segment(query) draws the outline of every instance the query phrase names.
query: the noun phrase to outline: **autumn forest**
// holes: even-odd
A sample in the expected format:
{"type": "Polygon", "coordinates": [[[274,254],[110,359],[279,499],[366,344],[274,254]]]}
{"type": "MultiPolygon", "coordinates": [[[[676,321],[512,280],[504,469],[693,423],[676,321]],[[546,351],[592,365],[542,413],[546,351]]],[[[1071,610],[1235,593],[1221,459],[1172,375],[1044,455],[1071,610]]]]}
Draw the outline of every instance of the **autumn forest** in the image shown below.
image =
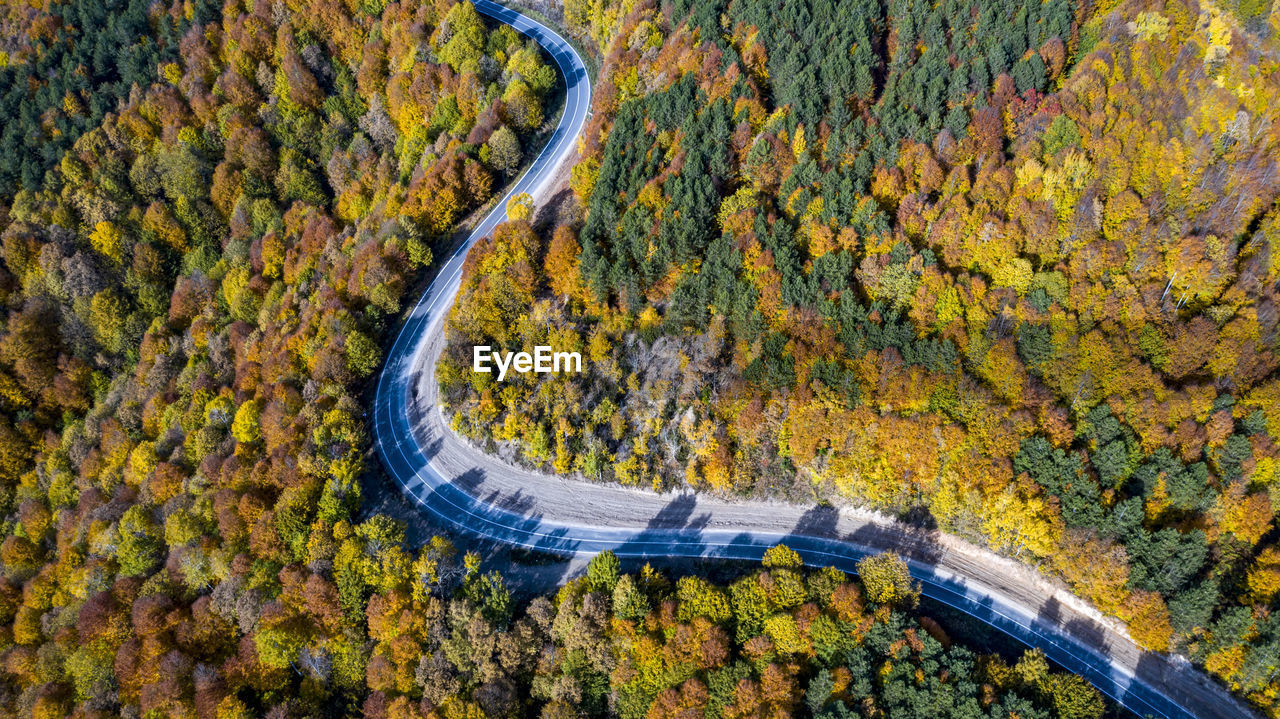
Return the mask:
{"type": "MultiPolygon", "coordinates": [[[[1280,714],[1280,534],[1280,260],[1280,17],[1261,0],[848,0],[530,0],[529,8],[575,42],[594,71],[591,116],[554,211],[519,213],[469,252],[437,372],[445,414],[458,435],[514,463],[591,482],[870,509],[1026,563],[1123,624],[1141,647],[1184,656],[1267,717],[1280,714]],[[519,350],[546,344],[583,353],[582,374],[492,376],[470,372],[472,345],[519,350]]],[[[864,558],[855,575],[805,565],[788,547],[710,571],[625,561],[606,551],[552,587],[513,589],[520,566],[447,531],[414,532],[367,496],[388,483],[371,445],[370,392],[402,316],[465,228],[502,196],[554,130],[565,88],[552,60],[535,42],[456,0],[38,0],[0,5],[0,716],[45,717],[697,718],[930,716],[1101,719],[1122,711],[1089,683],[928,603],[895,553],[864,558]]]]}
{"type": "Polygon", "coordinates": [[[1184,654],[1259,707],[1275,711],[1280,628],[1271,612],[1280,593],[1280,557],[1273,520],[1280,501],[1280,345],[1276,113],[1280,95],[1276,16],[1261,4],[1002,2],[674,2],[658,6],[598,1],[565,4],[565,22],[605,55],[591,123],[570,184],[581,213],[540,233],[514,224],[474,258],[451,322],[452,351],[440,373],[455,430],[527,466],[625,485],[871,507],[963,538],[1039,568],[1127,626],[1143,647],[1184,654]],[[583,375],[526,375],[503,382],[465,371],[463,349],[480,342],[504,346],[573,345],[589,359],[583,375]]]}

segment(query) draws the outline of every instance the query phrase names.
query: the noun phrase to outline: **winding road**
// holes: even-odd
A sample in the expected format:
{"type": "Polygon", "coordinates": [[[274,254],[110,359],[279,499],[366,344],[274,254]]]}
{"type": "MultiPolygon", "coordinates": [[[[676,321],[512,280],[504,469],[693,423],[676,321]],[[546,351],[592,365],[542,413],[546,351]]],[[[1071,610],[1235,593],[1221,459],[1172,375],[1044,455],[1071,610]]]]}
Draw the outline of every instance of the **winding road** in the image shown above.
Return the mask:
{"type": "Polygon", "coordinates": [[[1107,695],[1136,714],[1164,717],[1255,717],[1240,701],[1181,659],[1140,650],[1120,626],[1031,569],[941,533],[914,531],[875,513],[757,501],[733,502],[689,494],[658,494],[546,475],[511,466],[480,451],[452,433],[439,408],[433,370],[443,346],[443,322],[457,292],[467,251],[506,218],[506,203],[515,193],[528,193],[540,201],[551,189],[558,169],[573,160],[591,102],[590,78],[580,56],[568,42],[540,22],[487,0],[473,0],[477,10],[534,39],[555,61],[565,81],[565,109],[553,134],[527,171],[440,268],[436,277],[409,313],[389,352],[377,386],[373,411],[375,444],[381,460],[406,497],[445,524],[475,536],[525,548],[582,557],[608,549],[624,557],[758,560],[769,547],[784,541],[809,564],[854,571],[858,559],[892,549],[905,556],[926,597],[966,613],[1034,648],[1042,649],[1051,660],[1087,679],[1107,695]]]}

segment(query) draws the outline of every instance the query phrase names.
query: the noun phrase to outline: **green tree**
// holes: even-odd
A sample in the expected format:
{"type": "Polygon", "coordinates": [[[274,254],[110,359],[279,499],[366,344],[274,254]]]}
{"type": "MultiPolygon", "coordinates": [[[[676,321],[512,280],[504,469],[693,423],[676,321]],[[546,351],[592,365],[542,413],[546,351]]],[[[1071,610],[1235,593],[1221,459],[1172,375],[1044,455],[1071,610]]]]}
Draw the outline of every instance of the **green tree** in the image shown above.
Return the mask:
{"type": "Polygon", "coordinates": [[[1106,713],[1106,705],[1098,690],[1077,674],[1053,674],[1045,681],[1055,712],[1060,719],[1100,719],[1106,713]]]}
{"type": "Polygon", "coordinates": [[[546,93],[554,84],[556,79],[555,71],[544,63],[539,52],[536,48],[524,47],[511,55],[506,67],[507,71],[527,82],[531,89],[538,94],[546,93]]]}
{"type": "Polygon", "coordinates": [[[513,605],[510,592],[500,574],[491,571],[482,573],[476,572],[470,575],[464,583],[463,590],[464,594],[479,606],[484,617],[490,622],[499,626],[504,626],[510,621],[513,605]]]}
{"type": "Polygon", "coordinates": [[[612,600],[613,611],[615,615],[623,619],[634,620],[642,619],[650,613],[651,607],[648,597],[636,584],[635,580],[628,574],[619,578],[613,589],[612,600]]]}
{"type": "Polygon", "coordinates": [[[301,627],[294,622],[285,622],[280,624],[259,628],[253,637],[259,661],[266,666],[277,669],[288,668],[297,658],[300,651],[306,644],[306,637],[301,627]]]}
{"type": "Polygon", "coordinates": [[[125,576],[138,576],[148,574],[159,560],[163,546],[161,541],[162,531],[151,518],[150,513],[145,505],[137,504],[128,508],[117,524],[118,542],[116,557],[120,573],[125,576]]]}
{"type": "Polygon", "coordinates": [[[471,2],[462,2],[452,6],[446,15],[443,25],[447,30],[447,39],[442,47],[437,50],[439,57],[457,73],[477,72],[485,45],[485,31],[483,22],[471,2]]]}
{"type": "Polygon", "coordinates": [[[600,591],[611,595],[619,580],[620,570],[620,562],[617,556],[610,550],[605,550],[591,559],[588,565],[587,572],[588,581],[593,591],[600,591]]]}
{"type": "Polygon", "coordinates": [[[347,333],[345,344],[346,363],[349,370],[358,377],[369,377],[377,367],[381,359],[380,350],[377,344],[361,331],[353,329],[347,333]]]}
{"type": "Polygon", "coordinates": [[[512,175],[519,169],[522,159],[522,152],[519,141],[515,133],[504,124],[496,130],[490,137],[487,143],[489,150],[489,164],[496,170],[508,177],[512,175]]]}

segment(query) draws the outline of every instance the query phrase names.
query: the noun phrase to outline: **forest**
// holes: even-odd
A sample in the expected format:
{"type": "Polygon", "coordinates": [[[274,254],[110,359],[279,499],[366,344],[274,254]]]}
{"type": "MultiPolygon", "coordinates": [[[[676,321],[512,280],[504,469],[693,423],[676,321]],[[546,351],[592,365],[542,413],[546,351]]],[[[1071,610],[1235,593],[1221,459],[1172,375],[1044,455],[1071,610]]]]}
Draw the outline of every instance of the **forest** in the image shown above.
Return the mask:
{"type": "MultiPolygon", "coordinates": [[[[474,252],[450,336],[512,349],[547,337],[583,350],[589,374],[497,388],[441,366],[455,426],[551,469],[626,484],[789,497],[799,490],[906,514],[924,508],[937,526],[1055,572],[1154,648],[1181,650],[1273,715],[1280,632],[1270,614],[1280,583],[1271,498],[1280,428],[1275,335],[1274,52],[1264,7],[1000,2],[676,2],[569,0],[564,22],[604,60],[594,116],[571,182],[582,220],[551,228],[510,221],[474,252]]],[[[0,668],[0,715],[20,717],[622,717],[943,716],[1096,719],[1116,712],[1084,679],[1054,670],[1041,654],[985,650],[934,616],[895,555],[866,559],[856,577],[803,567],[786,546],[716,579],[623,565],[607,552],[552,594],[524,596],[453,537],[410,543],[405,525],[371,510],[361,488],[378,478],[362,402],[400,312],[467,216],[493,199],[546,137],[558,79],[538,47],[464,3],[358,0],[45,0],[0,8],[0,668]]]]}
{"type": "MultiPolygon", "coordinates": [[[[858,581],[833,570],[803,570],[795,553],[780,544],[758,565],[737,567],[721,581],[623,565],[608,552],[554,593],[519,597],[481,557],[443,535],[411,544],[404,524],[368,510],[360,490],[378,475],[361,401],[413,282],[447,249],[455,227],[513,178],[547,131],[558,79],[540,50],[506,26],[485,22],[468,2],[172,2],[55,0],[5,6],[0,17],[0,261],[0,715],[16,717],[363,717],[457,719],[488,717],[865,717],[933,711],[949,716],[1099,719],[1116,711],[1084,679],[1054,670],[1041,654],[971,648],[923,608],[902,559],[890,554],[864,560],[858,581]]],[[[530,234],[527,224],[512,223],[501,232],[530,234]]]]}
{"type": "Polygon", "coordinates": [[[580,216],[551,227],[512,222],[470,256],[438,375],[454,430],[530,467],[621,485],[863,506],[954,535],[1036,567],[1126,624],[1139,645],[1185,655],[1272,717],[1280,711],[1279,559],[1275,515],[1280,503],[1280,210],[1278,206],[1280,19],[1261,2],[1123,2],[724,0],[571,0],[563,9],[569,29],[604,56],[590,124],[571,182],[580,216]],[[582,375],[526,375],[503,382],[465,371],[473,343],[527,351],[539,343],[583,352],[582,375]]]}

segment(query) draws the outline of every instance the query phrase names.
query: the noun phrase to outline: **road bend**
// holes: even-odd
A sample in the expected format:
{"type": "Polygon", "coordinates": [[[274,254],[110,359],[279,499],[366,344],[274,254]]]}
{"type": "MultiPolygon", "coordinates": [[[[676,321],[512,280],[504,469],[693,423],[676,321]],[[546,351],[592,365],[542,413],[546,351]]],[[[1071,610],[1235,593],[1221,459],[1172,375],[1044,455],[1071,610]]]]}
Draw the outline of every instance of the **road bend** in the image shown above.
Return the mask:
{"type": "Polygon", "coordinates": [[[477,10],[535,40],[554,61],[565,83],[565,109],[549,140],[515,184],[448,259],[407,316],[389,351],[377,385],[373,409],[375,445],[383,464],[407,498],[438,521],[470,535],[523,548],[569,556],[589,556],[607,549],[629,558],[760,560],[768,547],[785,542],[811,566],[833,566],[853,573],[860,558],[890,550],[905,556],[926,597],[963,612],[1043,653],[1066,669],[1084,677],[1106,695],[1138,715],[1183,719],[1257,717],[1253,712],[1185,660],[1139,649],[1120,626],[1032,569],[940,533],[913,530],[875,513],[760,501],[736,502],[687,493],[660,494],[542,474],[514,467],[477,449],[451,431],[440,410],[434,369],[443,346],[443,322],[458,290],[466,252],[506,217],[506,203],[516,193],[529,193],[537,202],[545,199],[558,170],[577,156],[577,142],[588,117],[592,86],[584,62],[571,44],[541,22],[488,0],[473,0],[477,10]]]}

